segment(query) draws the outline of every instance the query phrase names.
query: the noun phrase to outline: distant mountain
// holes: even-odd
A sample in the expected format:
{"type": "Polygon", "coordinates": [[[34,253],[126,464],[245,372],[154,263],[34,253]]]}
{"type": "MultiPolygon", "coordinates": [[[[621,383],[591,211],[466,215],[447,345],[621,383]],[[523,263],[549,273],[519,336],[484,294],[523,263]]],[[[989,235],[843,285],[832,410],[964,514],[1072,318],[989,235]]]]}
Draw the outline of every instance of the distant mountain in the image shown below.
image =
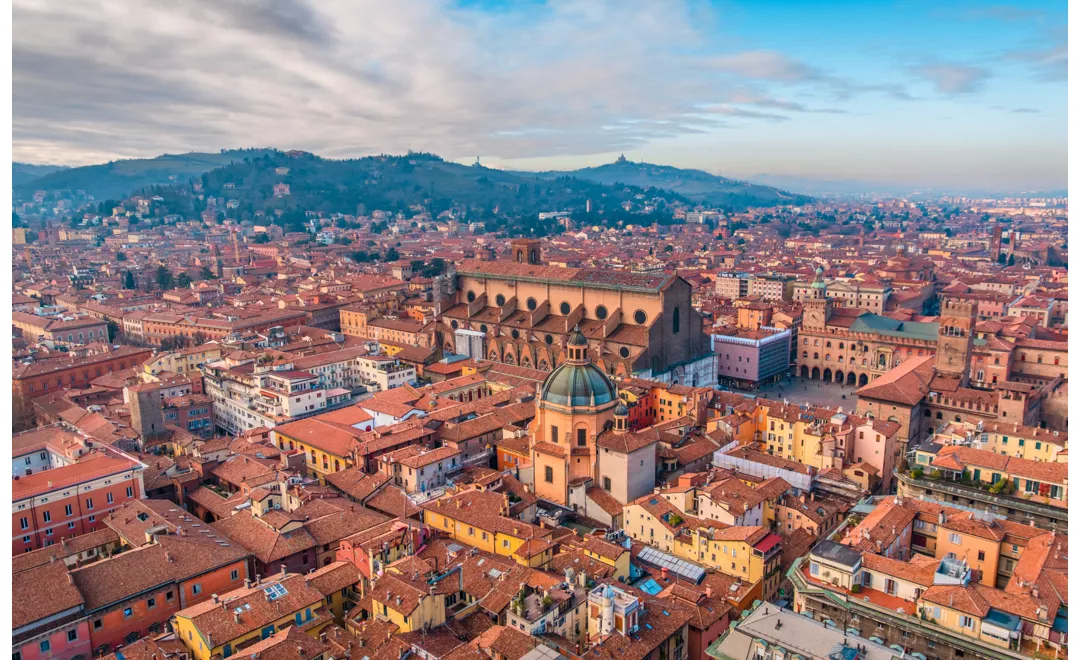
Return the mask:
{"type": "Polygon", "coordinates": [[[13,188],[21,186],[46,175],[60,170],[67,169],[63,166],[49,165],[41,165],[13,162],[12,166],[13,170],[13,188]]]}
{"type": "Polygon", "coordinates": [[[645,188],[654,187],[671,191],[693,202],[717,206],[731,210],[743,210],[749,207],[759,207],[806,203],[812,201],[811,197],[787,192],[775,187],[730,179],[694,169],[684,169],[670,166],[633,162],[621,157],[617,161],[604,165],[570,171],[520,172],[515,174],[541,178],[576,177],[608,185],[623,184],[645,188]]]}
{"type": "MultiPolygon", "coordinates": [[[[53,192],[67,190],[81,190],[99,200],[124,197],[146,186],[184,183],[208,171],[248,157],[264,155],[268,150],[224,150],[217,153],[205,153],[167,154],[155,158],[122,160],[97,165],[58,169],[21,182],[17,178],[13,185],[15,200],[26,199],[38,190],[53,192]]],[[[16,171],[21,166],[16,164],[16,171]]]]}
{"type": "Polygon", "coordinates": [[[874,196],[895,197],[909,199],[935,199],[942,196],[969,196],[993,198],[1016,197],[1067,197],[1067,190],[1005,190],[966,186],[922,186],[900,183],[849,179],[833,180],[822,180],[783,175],[758,174],[747,178],[754,182],[778,187],[804,194],[823,197],[861,197],[874,196]]]}
{"type": "Polygon", "coordinates": [[[306,211],[361,215],[376,210],[411,214],[423,208],[434,216],[451,209],[461,217],[484,222],[488,230],[504,227],[538,234],[553,230],[556,221],[537,219],[540,212],[572,210],[583,215],[587,200],[593,200],[593,215],[582,222],[613,225],[619,222],[641,224],[672,222],[666,202],[688,200],[671,191],[630,186],[608,186],[579,177],[545,178],[449,162],[431,154],[413,153],[402,156],[376,156],[346,160],[326,159],[304,152],[266,151],[196,175],[197,188],[187,181],[152,187],[152,193],[163,198],[155,204],[155,215],[180,214],[189,217],[207,210],[209,197],[216,199],[214,210],[225,217],[254,221],[257,215],[280,216],[279,224],[302,229],[306,211]]]}

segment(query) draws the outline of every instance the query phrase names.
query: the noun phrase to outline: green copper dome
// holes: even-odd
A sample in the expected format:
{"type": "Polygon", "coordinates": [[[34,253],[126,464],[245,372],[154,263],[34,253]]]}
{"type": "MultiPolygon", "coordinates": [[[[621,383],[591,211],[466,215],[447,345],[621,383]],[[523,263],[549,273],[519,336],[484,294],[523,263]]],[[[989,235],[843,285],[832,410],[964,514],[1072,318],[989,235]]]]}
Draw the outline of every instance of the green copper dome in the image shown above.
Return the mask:
{"type": "Polygon", "coordinates": [[[563,361],[546,379],[541,389],[541,400],[563,406],[600,406],[616,400],[616,393],[614,385],[598,367],[591,363],[582,364],[563,361]]]}

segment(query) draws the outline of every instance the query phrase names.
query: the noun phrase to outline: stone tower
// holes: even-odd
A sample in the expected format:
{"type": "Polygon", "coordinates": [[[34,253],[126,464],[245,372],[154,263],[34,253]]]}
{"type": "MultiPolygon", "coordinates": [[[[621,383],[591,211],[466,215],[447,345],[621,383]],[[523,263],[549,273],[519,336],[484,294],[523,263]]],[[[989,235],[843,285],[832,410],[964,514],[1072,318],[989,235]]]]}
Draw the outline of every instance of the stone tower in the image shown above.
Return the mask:
{"type": "Polygon", "coordinates": [[[968,387],[972,349],[976,319],[975,302],[953,298],[947,298],[943,300],[939,323],[938,340],[935,367],[939,374],[958,376],[963,387],[968,387]]]}
{"type": "Polygon", "coordinates": [[[165,431],[162,401],[159,389],[155,384],[145,383],[140,385],[128,388],[128,402],[130,410],[132,428],[137,431],[142,439],[152,438],[165,431]]]}

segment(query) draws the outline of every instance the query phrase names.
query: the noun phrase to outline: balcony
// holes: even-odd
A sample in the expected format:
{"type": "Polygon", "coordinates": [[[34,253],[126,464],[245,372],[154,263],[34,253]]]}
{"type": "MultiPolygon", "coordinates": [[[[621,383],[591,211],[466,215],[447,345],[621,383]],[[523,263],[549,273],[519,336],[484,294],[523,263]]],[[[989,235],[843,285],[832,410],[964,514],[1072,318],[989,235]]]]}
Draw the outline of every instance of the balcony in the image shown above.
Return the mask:
{"type": "Polygon", "coordinates": [[[872,621],[887,623],[903,630],[911,631],[944,647],[950,647],[992,660],[1020,660],[1032,656],[999,647],[983,644],[978,639],[965,636],[918,617],[915,612],[907,613],[917,608],[917,604],[878,592],[880,596],[876,600],[872,595],[868,601],[860,599],[865,593],[853,594],[848,590],[823,583],[808,576],[808,557],[801,557],[795,561],[788,571],[787,576],[797,594],[820,596],[849,612],[852,617],[864,617],[872,621]],[[890,602],[886,598],[909,604],[911,608],[905,608],[903,613],[889,607],[890,602]]]}
{"type": "MultiPolygon", "coordinates": [[[[919,489],[952,495],[969,500],[973,500],[990,512],[1006,515],[1002,509],[1009,509],[1049,519],[1054,527],[1067,528],[1067,503],[1049,504],[1003,494],[994,494],[982,489],[964,484],[960,482],[926,477],[913,477],[908,473],[896,471],[895,474],[899,481],[909,489],[919,489]]],[[[911,493],[917,497],[920,493],[911,493]]],[[[946,504],[951,503],[943,498],[946,504]]],[[[1015,516],[1011,516],[1015,520],[1019,519],[1015,516]]]]}

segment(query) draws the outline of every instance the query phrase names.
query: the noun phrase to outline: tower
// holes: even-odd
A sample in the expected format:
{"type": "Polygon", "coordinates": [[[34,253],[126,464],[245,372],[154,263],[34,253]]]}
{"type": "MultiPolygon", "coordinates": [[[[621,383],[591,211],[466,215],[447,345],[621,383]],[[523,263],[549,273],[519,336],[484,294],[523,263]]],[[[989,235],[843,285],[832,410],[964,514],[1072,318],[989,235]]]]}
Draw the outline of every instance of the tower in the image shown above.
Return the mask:
{"type": "Polygon", "coordinates": [[[993,260],[998,260],[1001,253],[1002,237],[1002,227],[999,223],[995,222],[993,227],[990,245],[990,255],[993,260]]]}
{"type": "Polygon", "coordinates": [[[165,431],[162,403],[159,387],[150,383],[145,383],[137,386],[128,388],[128,402],[130,410],[132,428],[139,433],[141,440],[152,438],[165,431]]]}
{"type": "Polygon", "coordinates": [[[804,312],[803,317],[803,327],[809,330],[824,330],[831,311],[831,303],[827,296],[827,291],[823,276],[824,269],[820,265],[816,271],[815,277],[810,287],[809,297],[803,303],[804,312]]]}
{"type": "Polygon", "coordinates": [[[519,263],[527,263],[531,265],[539,265],[541,257],[541,242],[539,239],[515,238],[511,243],[511,249],[512,261],[519,263]]]}
{"type": "Polygon", "coordinates": [[[946,298],[943,302],[939,323],[938,340],[935,365],[937,373],[959,377],[962,387],[967,387],[969,379],[973,337],[976,322],[976,310],[973,302],[956,298],[946,298]]]}

